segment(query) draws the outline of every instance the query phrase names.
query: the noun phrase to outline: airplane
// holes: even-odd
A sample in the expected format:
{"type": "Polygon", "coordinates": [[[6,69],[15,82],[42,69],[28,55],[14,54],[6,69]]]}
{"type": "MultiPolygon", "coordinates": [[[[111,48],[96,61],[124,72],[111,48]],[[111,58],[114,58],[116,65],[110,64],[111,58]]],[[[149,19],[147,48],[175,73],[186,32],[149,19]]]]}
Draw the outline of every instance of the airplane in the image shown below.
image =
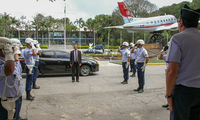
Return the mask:
{"type": "Polygon", "coordinates": [[[144,18],[134,18],[131,14],[124,2],[118,2],[118,6],[120,10],[122,16],[125,24],[124,25],[116,26],[105,27],[105,29],[112,28],[126,29],[127,31],[131,33],[144,32],[149,32],[153,33],[153,34],[150,39],[147,43],[154,43],[159,41],[163,38],[165,38],[161,35],[163,31],[163,30],[167,30],[174,31],[178,30],[178,25],[176,17],[172,15],[167,15],[159,16],[144,18]]]}

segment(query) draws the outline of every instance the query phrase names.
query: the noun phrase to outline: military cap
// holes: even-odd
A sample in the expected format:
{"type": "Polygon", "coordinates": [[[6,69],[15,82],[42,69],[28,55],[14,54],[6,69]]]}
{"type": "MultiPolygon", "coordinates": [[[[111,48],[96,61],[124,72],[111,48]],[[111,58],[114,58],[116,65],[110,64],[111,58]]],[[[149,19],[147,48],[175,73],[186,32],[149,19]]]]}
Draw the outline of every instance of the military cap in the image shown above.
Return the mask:
{"type": "Polygon", "coordinates": [[[198,9],[194,10],[190,8],[185,4],[183,8],[181,10],[180,16],[188,20],[199,20],[200,14],[200,9],[198,9]]]}

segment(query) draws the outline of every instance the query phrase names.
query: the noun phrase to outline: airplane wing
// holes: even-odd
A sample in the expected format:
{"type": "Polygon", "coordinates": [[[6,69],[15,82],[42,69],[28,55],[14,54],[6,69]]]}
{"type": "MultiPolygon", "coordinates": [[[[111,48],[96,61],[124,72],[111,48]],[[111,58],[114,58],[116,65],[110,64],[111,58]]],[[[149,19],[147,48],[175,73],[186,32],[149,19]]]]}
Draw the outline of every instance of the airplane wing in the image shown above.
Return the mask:
{"type": "Polygon", "coordinates": [[[104,27],[104,29],[114,28],[123,29],[123,28],[122,24],[121,26],[114,26],[104,27]]]}
{"type": "Polygon", "coordinates": [[[168,30],[174,31],[178,30],[178,23],[175,23],[169,26],[164,26],[158,27],[155,31],[168,30]]]}

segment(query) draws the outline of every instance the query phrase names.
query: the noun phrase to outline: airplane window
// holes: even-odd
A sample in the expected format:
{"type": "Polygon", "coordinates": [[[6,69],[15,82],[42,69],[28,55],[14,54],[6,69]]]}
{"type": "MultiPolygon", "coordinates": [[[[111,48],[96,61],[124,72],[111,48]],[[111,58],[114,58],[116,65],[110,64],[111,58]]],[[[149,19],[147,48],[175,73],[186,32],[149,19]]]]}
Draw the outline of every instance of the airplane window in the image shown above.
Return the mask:
{"type": "Polygon", "coordinates": [[[167,19],[166,20],[167,22],[167,19]]]}
{"type": "Polygon", "coordinates": [[[159,23],[159,19],[157,22],[159,23]]]}
{"type": "Polygon", "coordinates": [[[162,21],[165,22],[165,20],[162,21]]]}
{"type": "Polygon", "coordinates": [[[153,23],[152,20],[151,23],[153,23]]]}
{"type": "Polygon", "coordinates": [[[167,20],[170,21],[170,19],[167,20]]]}
{"type": "Polygon", "coordinates": [[[156,21],[153,22],[156,23],[156,21]]]}
{"type": "Polygon", "coordinates": [[[162,23],[162,20],[161,21],[162,23]]]}
{"type": "Polygon", "coordinates": [[[148,25],[148,22],[147,23],[148,25]]]}
{"type": "Polygon", "coordinates": [[[173,20],[173,18],[170,19],[173,20]]]}

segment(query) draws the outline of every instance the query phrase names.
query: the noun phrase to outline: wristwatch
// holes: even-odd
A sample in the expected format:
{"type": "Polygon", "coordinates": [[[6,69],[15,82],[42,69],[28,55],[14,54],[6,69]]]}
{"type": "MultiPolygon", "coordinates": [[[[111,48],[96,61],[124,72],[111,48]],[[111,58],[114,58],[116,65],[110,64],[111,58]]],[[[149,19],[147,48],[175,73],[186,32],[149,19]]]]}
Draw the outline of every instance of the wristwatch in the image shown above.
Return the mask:
{"type": "Polygon", "coordinates": [[[170,96],[166,95],[165,96],[166,100],[167,99],[172,97],[172,93],[170,96]]]}

